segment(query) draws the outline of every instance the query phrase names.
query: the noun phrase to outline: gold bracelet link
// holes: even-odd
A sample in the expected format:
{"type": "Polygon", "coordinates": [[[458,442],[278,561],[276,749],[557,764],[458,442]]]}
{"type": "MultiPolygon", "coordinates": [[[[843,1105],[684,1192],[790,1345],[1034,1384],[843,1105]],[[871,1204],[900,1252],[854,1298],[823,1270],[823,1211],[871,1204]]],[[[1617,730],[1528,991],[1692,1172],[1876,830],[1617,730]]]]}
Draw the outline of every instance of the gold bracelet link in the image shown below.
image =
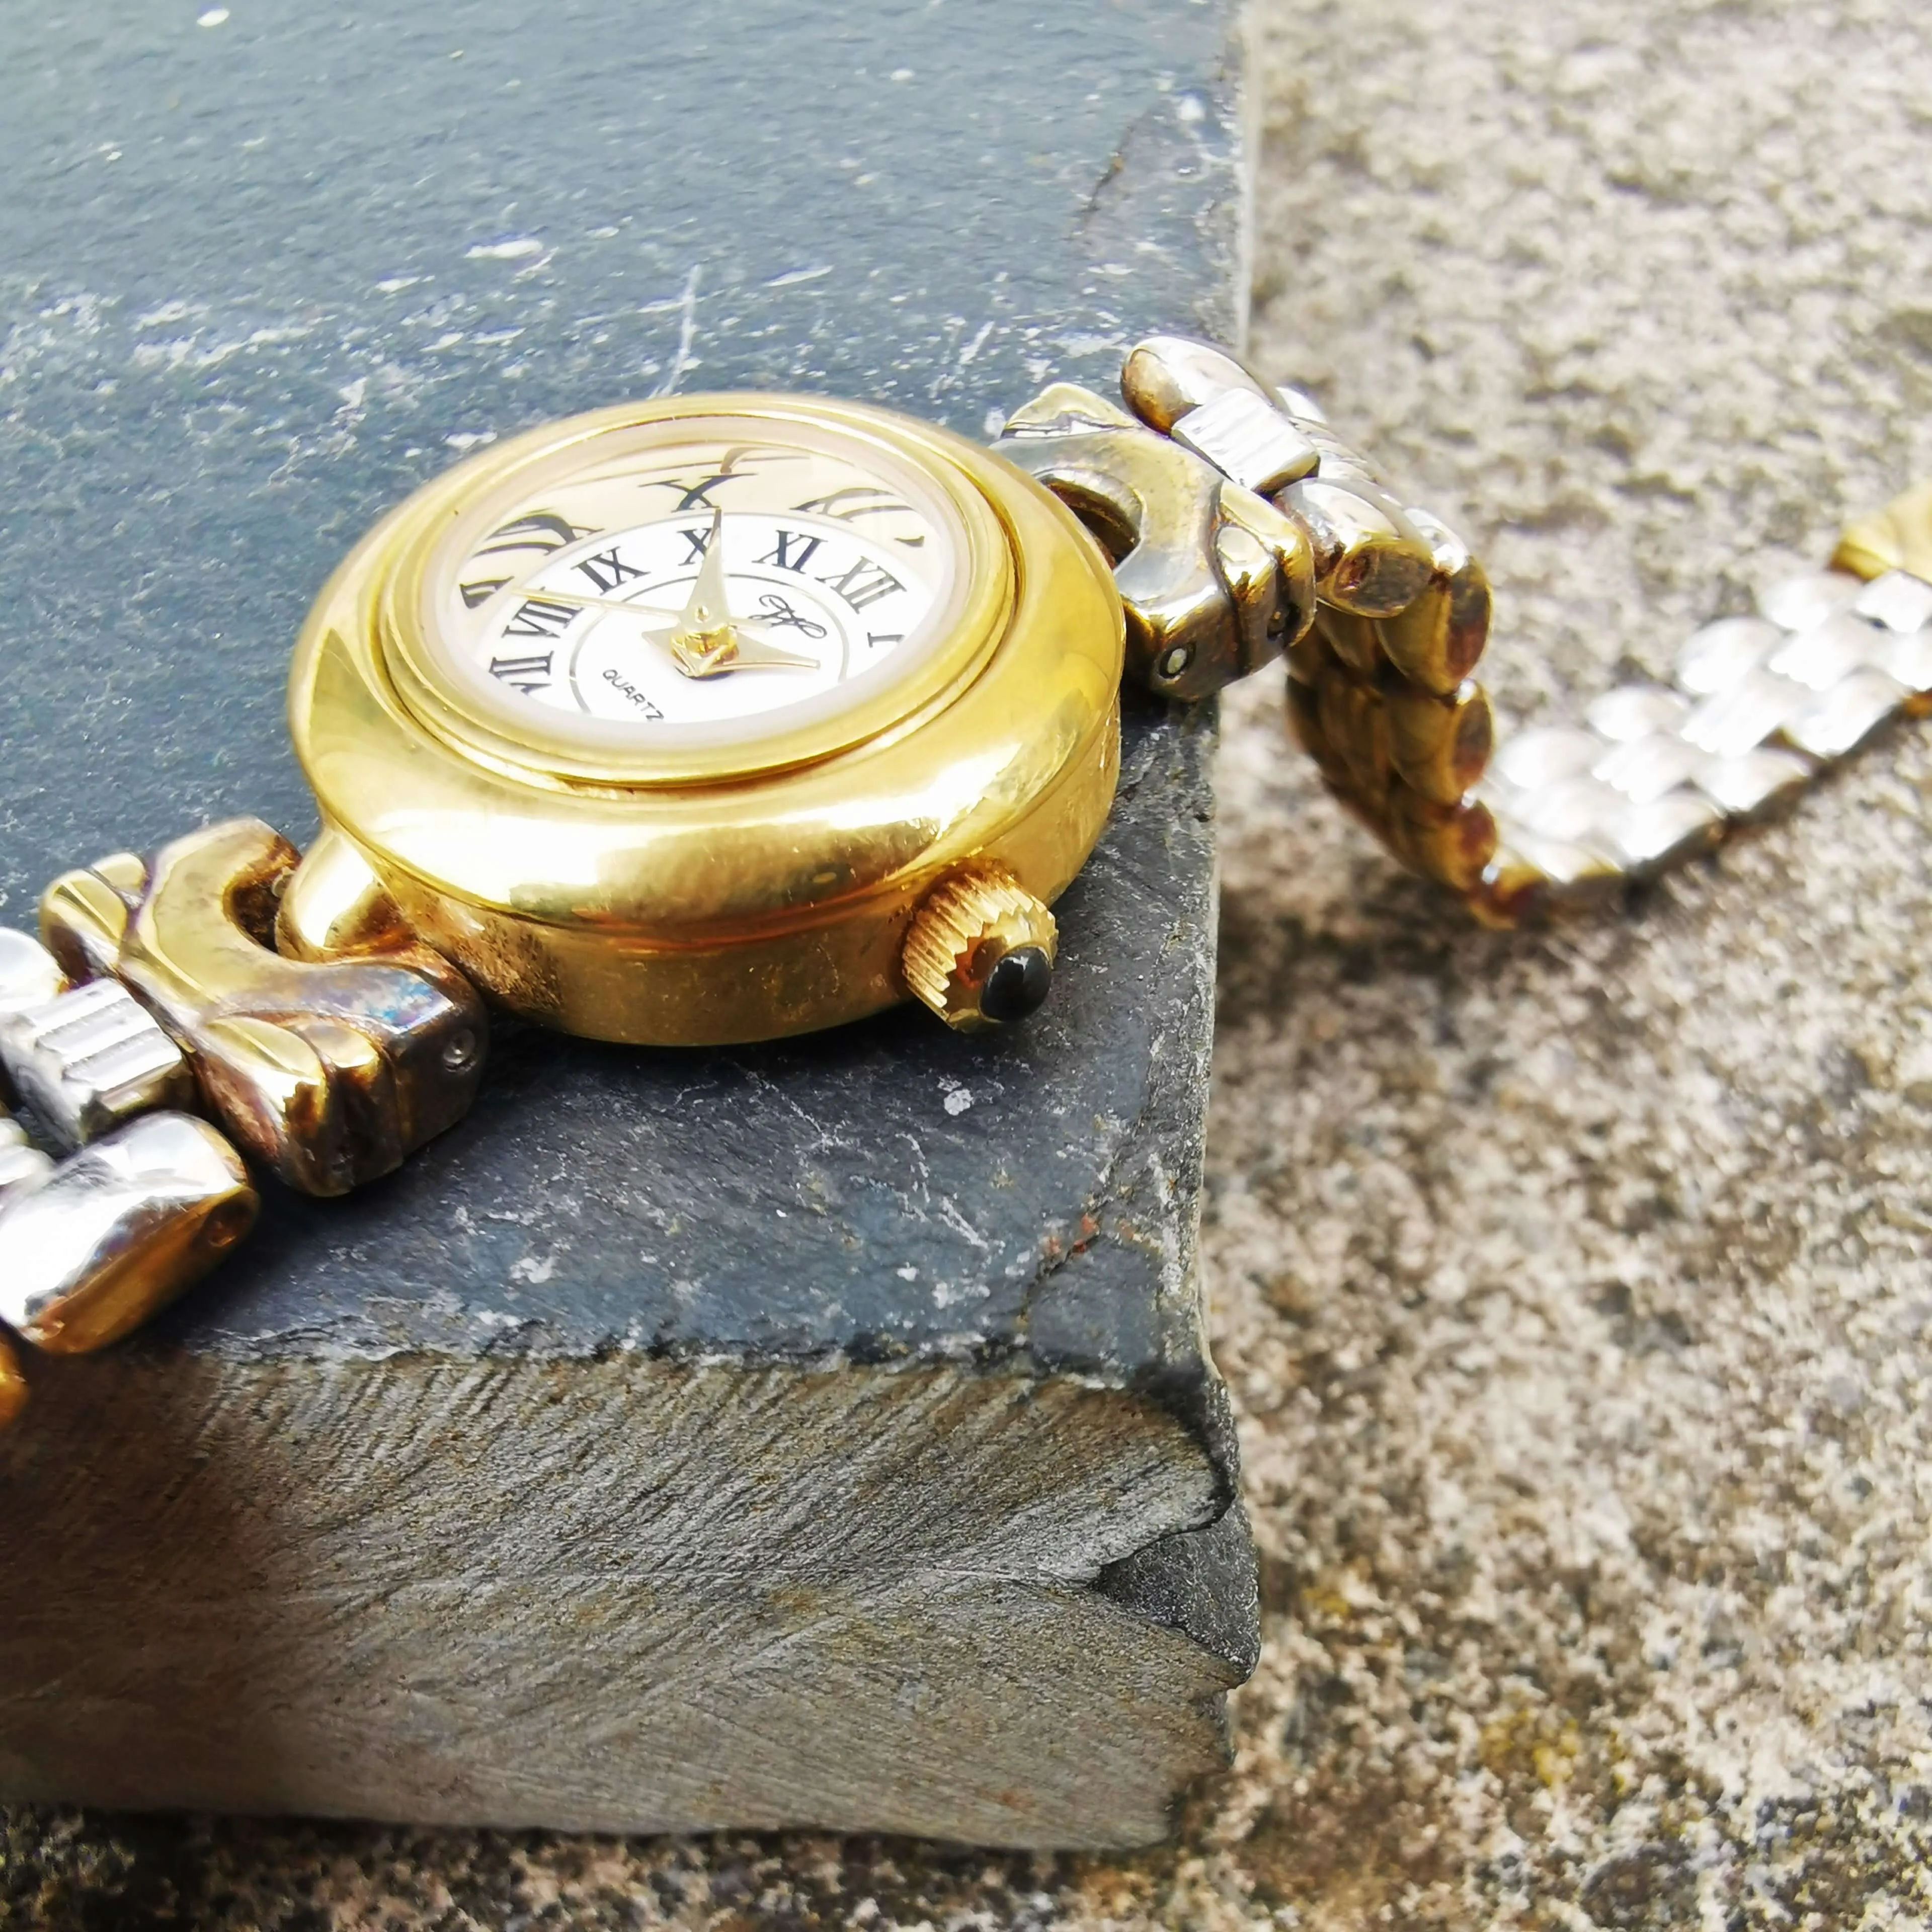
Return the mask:
{"type": "MultiPolygon", "coordinates": [[[[22,934],[0,930],[0,1063],[10,1089],[64,1156],[57,1160],[32,1145],[19,1123],[0,1108],[0,1324],[43,1351],[75,1354],[107,1346],[130,1332],[233,1251],[255,1220],[260,1202],[242,1150],[299,1192],[338,1196],[388,1172],[468,1110],[488,1051],[488,1020],[481,998],[456,968],[365,904],[353,955],[325,962],[284,957],[274,949],[278,908],[299,855],[267,826],[244,819],[205,828],[146,858],[118,854],[54,880],[41,901],[42,944],[22,934]]],[[[17,1358],[0,1335],[0,1425],[19,1410],[26,1393],[17,1358]]]]}
{"type": "Polygon", "coordinates": [[[994,450],[1061,497],[1108,553],[1125,616],[1126,674],[1160,695],[1185,700],[1206,697],[1266,664],[1306,629],[1315,611],[1316,562],[1308,527],[1194,451],[1078,385],[1056,383],[1012,415],[994,450]]]}
{"type": "Polygon", "coordinates": [[[1288,644],[1288,724],[1333,792],[1405,865],[1456,890],[1484,922],[1510,926],[1555,908],[1582,903],[1710,850],[1730,832],[1784,806],[1824,766],[1850,753],[1892,716],[1932,710],[1932,484],[1847,527],[1829,568],[1769,585],[1754,616],[1721,620],[1695,634],[1678,655],[1670,684],[1612,689],[1591,705],[1581,727],[1532,729],[1496,746],[1489,701],[1472,676],[1486,643],[1492,610],[1487,580],[1468,548],[1438,518],[1402,500],[1300,390],[1272,388],[1226,352],[1192,338],[1159,336],[1136,346],[1123,368],[1123,394],[1139,419],[1271,503],[1310,533],[1318,602],[1311,624],[1288,644]]]}
{"type": "Polygon", "coordinates": [[[322,962],[283,957],[274,948],[278,902],[301,861],[296,848],[258,820],[236,820],[205,828],[166,845],[150,860],[121,854],[56,879],[42,898],[43,934],[62,967],[78,976],[113,976],[144,1004],[191,1060],[203,1095],[244,1149],[293,1189],[316,1196],[340,1196],[387,1173],[467,1112],[481,1079],[489,1033],[483,1002],[463,975],[442,956],[404,933],[388,950],[322,962]]]}
{"type": "MultiPolygon", "coordinates": [[[[1283,627],[1278,646],[1288,656],[1292,728],[1333,790],[1404,862],[1466,894],[1479,893],[1497,844],[1495,822],[1474,790],[1490,756],[1492,728],[1487,698],[1469,676],[1487,641],[1491,602],[1486,579],[1468,546],[1436,515],[1402,500],[1369,462],[1337,435],[1315,403],[1298,391],[1274,389],[1225,350],[1191,338],[1162,335],[1137,344],[1123,366],[1122,394],[1139,422],[1209,465],[1230,484],[1266,497],[1285,519],[1306,532],[1318,601],[1310,622],[1283,627]]],[[[1216,680],[1188,694],[1204,694],[1255,666],[1222,658],[1216,680]]],[[[1085,508],[1081,491],[1061,490],[1078,512],[1085,508]]]]}

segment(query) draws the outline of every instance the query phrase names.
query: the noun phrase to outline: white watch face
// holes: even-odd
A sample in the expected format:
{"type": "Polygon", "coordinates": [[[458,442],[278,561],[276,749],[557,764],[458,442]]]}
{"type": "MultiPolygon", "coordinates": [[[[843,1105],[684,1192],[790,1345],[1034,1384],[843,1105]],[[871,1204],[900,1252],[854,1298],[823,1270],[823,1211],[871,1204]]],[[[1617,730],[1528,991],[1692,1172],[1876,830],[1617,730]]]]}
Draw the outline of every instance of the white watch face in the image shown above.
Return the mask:
{"type": "Polygon", "coordinates": [[[783,424],[768,441],[747,434],[746,421],[664,424],[645,446],[552,467],[467,517],[431,583],[431,632],[464,681],[512,730],[518,706],[540,707],[544,722],[597,744],[733,743],[835,710],[914,668],[941,638],[958,602],[964,536],[946,500],[913,469],[862,440],[783,424]]]}

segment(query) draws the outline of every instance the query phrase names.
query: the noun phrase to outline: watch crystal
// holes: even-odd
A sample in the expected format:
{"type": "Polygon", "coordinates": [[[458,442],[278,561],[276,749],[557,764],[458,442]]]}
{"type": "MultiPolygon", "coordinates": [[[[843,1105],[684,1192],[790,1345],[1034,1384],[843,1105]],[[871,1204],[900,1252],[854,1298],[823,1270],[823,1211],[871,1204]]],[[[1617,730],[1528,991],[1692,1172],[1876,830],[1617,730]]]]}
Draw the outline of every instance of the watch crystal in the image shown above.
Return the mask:
{"type": "Polygon", "coordinates": [[[854,454],[822,439],[751,440],[686,435],[545,477],[468,534],[442,583],[433,626],[473,688],[590,727],[598,737],[740,736],[831,708],[895,676],[922,658],[954,600],[957,542],[946,507],[914,475],[861,445],[854,454]]]}

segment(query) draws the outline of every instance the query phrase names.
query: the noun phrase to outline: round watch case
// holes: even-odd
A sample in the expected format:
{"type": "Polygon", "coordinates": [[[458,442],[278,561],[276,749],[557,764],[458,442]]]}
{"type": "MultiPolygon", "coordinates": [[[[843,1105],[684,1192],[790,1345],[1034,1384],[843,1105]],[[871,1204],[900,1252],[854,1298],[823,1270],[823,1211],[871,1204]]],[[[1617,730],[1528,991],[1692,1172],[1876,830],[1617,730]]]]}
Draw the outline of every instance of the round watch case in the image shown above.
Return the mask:
{"type": "Polygon", "coordinates": [[[283,901],[284,946],[311,958],[356,950],[359,935],[404,922],[511,1010],[577,1034],[644,1044],[716,1044],[799,1034],[854,1019],[905,999],[904,941],[919,907],[946,880],[990,873],[1045,908],[1076,874],[1103,828],[1117,779],[1124,616],[1108,562],[1094,541],[1052,494],[1000,458],[942,430],[873,406],[741,393],[663,398],[554,423],[480,453],[417,492],[358,542],[320,596],[298,643],[290,692],[291,739],[322,811],[326,830],[283,901]],[[833,704],[786,707],[758,730],[638,738],[499,698],[442,646],[435,630],[437,561],[534,480],[668,438],[728,427],[750,439],[844,445],[925,494],[952,543],[956,576],[942,630],[891,677],[861,676],[833,704]]]}

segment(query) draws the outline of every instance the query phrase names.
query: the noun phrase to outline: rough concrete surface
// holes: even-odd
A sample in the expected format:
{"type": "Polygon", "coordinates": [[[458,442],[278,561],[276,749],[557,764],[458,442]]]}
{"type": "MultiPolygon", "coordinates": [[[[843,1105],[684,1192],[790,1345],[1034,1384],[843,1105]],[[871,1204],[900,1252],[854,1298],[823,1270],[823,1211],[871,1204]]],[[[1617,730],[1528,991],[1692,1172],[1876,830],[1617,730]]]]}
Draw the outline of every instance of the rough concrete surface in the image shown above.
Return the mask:
{"type": "MultiPolygon", "coordinates": [[[[1526,938],[1487,934],[1388,866],[1278,750],[1272,686],[1232,706],[1224,764],[1225,949],[1208,1242],[1216,1348],[1241,1409],[1249,1498],[1267,1564],[1266,1654],[1237,1708],[1238,1764],[1200,1797],[1175,1847],[1126,1861],[1012,1859],[812,1839],[637,1843],[17,1819],[8,1910],[21,1924],[517,1926],[1907,1928],[1932,1923],[1927,1364],[1932,1336],[1932,978],[1924,898],[1932,862],[1932,736],[1905,727],[1778,827],[1616,914],[1526,938]]],[[[1499,590],[1494,681],[1513,716],[1561,716],[1620,668],[1656,669],[1693,622],[1740,604],[1757,572],[1821,554],[1838,520],[1932,470],[1932,32],[1916,7],[1508,0],[1270,0],[1259,18],[1266,130],[1255,346],[1484,543],[1499,590]]]]}

